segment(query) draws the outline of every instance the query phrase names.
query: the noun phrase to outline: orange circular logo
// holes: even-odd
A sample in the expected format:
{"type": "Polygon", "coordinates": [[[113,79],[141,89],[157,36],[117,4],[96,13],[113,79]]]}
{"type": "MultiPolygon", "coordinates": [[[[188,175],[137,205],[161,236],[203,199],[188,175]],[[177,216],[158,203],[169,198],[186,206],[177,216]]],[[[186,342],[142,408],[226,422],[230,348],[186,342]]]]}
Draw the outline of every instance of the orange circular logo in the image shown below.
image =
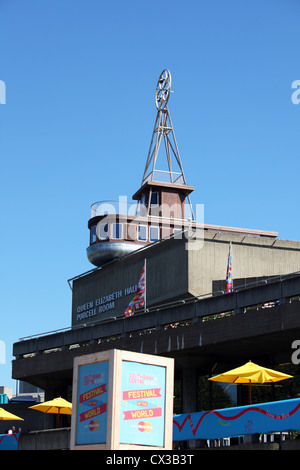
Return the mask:
{"type": "Polygon", "coordinates": [[[146,422],[145,425],[145,432],[151,432],[152,430],[152,424],[150,422],[146,422]]]}

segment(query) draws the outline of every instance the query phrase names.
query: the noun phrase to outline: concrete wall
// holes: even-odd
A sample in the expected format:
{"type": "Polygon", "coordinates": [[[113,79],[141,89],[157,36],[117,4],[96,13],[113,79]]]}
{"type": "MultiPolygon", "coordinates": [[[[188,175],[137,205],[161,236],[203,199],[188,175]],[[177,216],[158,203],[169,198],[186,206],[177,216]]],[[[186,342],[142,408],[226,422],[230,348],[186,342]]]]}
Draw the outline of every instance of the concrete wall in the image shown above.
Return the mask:
{"type": "Polygon", "coordinates": [[[211,232],[204,232],[204,240],[200,240],[196,246],[194,241],[189,241],[184,234],[181,239],[170,239],[156,244],[134,253],[91,273],[73,280],[72,327],[94,323],[102,320],[124,315],[124,311],[134,296],[133,292],[126,294],[126,289],[137,285],[145,258],[147,259],[147,306],[159,305],[173,300],[211,293],[216,289],[216,285],[223,286],[226,276],[228,254],[230,240],[232,244],[233,279],[242,282],[247,279],[295,272],[300,270],[300,242],[283,241],[278,239],[211,232]],[[100,304],[96,306],[97,299],[108,299],[100,304]],[[106,297],[111,295],[111,301],[106,297]]]}
{"type": "Polygon", "coordinates": [[[300,271],[300,242],[295,242],[269,238],[244,236],[232,234],[213,233],[206,232],[202,249],[188,251],[189,260],[188,265],[189,281],[188,279],[189,292],[194,295],[200,295],[212,292],[214,289],[214,285],[224,285],[226,275],[229,247],[230,242],[232,242],[232,259],[233,285],[235,285],[235,281],[243,282],[250,278],[258,278],[290,273],[300,271]]]}
{"type": "Polygon", "coordinates": [[[124,314],[126,308],[134,296],[134,291],[128,293],[128,288],[137,286],[143,266],[145,257],[147,261],[146,275],[147,279],[147,305],[159,304],[188,294],[188,261],[183,240],[175,240],[171,239],[135,253],[73,281],[72,316],[72,326],[92,323],[124,314]],[[108,301],[104,301],[100,305],[96,305],[98,299],[102,299],[106,297],[108,301]],[[100,307],[105,307],[111,305],[107,311],[101,312],[100,307]],[[106,296],[112,296],[110,302],[106,296]],[[82,318],[78,317],[79,312],[82,318]]]}
{"type": "MultiPolygon", "coordinates": [[[[73,363],[75,357],[107,350],[111,348],[174,357],[177,368],[196,367],[202,371],[203,375],[210,373],[212,365],[218,362],[221,366],[226,362],[226,370],[251,359],[273,368],[275,364],[290,362],[293,351],[291,347],[292,343],[300,338],[300,303],[297,299],[300,295],[300,275],[287,279],[241,290],[230,294],[211,297],[150,312],[89,326],[22,341],[14,344],[13,353],[16,358],[12,363],[12,377],[19,380],[25,380],[49,392],[54,396],[64,395],[68,385],[72,385],[73,363]],[[202,318],[224,312],[236,312],[232,315],[221,317],[214,321],[202,321],[202,318]],[[281,304],[270,308],[259,308],[263,303],[277,301],[281,304]],[[177,322],[186,324],[177,328],[161,328],[161,325],[175,324],[177,322]],[[46,353],[51,348],[54,352],[46,353]]],[[[50,416],[36,412],[36,416],[50,416]]],[[[218,373],[223,371],[214,370],[218,373]]]]}
{"type": "MultiPolygon", "coordinates": [[[[18,450],[69,450],[70,436],[70,428],[62,428],[57,430],[53,429],[19,434],[19,441],[18,450]]],[[[233,445],[220,447],[210,447],[196,446],[194,450],[204,450],[208,451],[211,450],[215,451],[218,450],[222,451],[239,450],[243,450],[247,451],[252,450],[300,450],[300,439],[294,439],[280,442],[270,443],[253,443],[237,445],[233,445]]]]}
{"type": "Polygon", "coordinates": [[[21,433],[19,437],[19,441],[18,450],[70,450],[70,428],[61,428],[59,429],[54,429],[34,431],[34,432],[21,433]]]}

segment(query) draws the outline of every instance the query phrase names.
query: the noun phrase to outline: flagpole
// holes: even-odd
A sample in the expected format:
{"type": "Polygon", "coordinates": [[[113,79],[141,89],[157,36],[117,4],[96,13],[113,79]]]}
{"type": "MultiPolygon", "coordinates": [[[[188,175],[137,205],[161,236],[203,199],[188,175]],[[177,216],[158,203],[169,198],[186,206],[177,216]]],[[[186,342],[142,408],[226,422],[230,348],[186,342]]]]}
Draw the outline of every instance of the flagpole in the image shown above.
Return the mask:
{"type": "Polygon", "coordinates": [[[146,312],[146,307],[147,309],[146,302],[147,287],[146,276],[146,258],[144,259],[145,273],[145,289],[144,298],[145,296],[144,305],[144,312],[146,312]]]}
{"type": "Polygon", "coordinates": [[[230,240],[228,257],[227,266],[226,278],[225,287],[225,291],[226,293],[233,292],[232,272],[232,243],[230,240]]]}
{"type": "Polygon", "coordinates": [[[146,259],[144,259],[144,263],[142,271],[138,282],[136,291],[132,301],[129,304],[127,308],[124,313],[126,317],[129,316],[133,315],[136,309],[141,310],[144,303],[144,312],[146,312],[147,305],[146,304],[146,259]]]}
{"type": "Polygon", "coordinates": [[[232,283],[232,293],[233,291],[233,278],[232,263],[232,243],[230,240],[230,244],[231,258],[231,269],[232,275],[231,279],[232,283]]]}

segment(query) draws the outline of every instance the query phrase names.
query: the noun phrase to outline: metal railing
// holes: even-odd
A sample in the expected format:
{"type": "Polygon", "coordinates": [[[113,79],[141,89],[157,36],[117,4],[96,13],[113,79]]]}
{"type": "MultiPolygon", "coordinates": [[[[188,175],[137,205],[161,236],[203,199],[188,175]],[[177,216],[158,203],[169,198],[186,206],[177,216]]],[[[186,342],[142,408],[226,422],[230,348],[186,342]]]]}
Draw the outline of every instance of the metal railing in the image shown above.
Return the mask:
{"type": "MultiPolygon", "coordinates": [[[[113,215],[119,215],[131,217],[147,217],[148,209],[142,202],[138,201],[127,201],[127,197],[120,197],[119,200],[105,200],[96,202],[91,205],[91,218],[98,216],[113,215]]],[[[168,206],[159,205],[156,207],[160,207],[162,212],[168,215],[170,211],[174,211],[174,213],[181,213],[181,204],[168,206]]],[[[193,219],[193,215],[190,203],[185,203],[185,214],[184,219],[177,219],[187,221],[193,219]]],[[[156,216],[157,219],[161,217],[156,216]]],[[[168,220],[171,218],[167,216],[168,220]]]]}
{"type": "Polygon", "coordinates": [[[144,178],[143,183],[144,184],[145,182],[153,180],[154,181],[165,183],[170,183],[180,185],[184,185],[186,184],[184,180],[183,174],[178,172],[174,172],[166,170],[154,170],[152,173],[152,171],[144,178]]]}

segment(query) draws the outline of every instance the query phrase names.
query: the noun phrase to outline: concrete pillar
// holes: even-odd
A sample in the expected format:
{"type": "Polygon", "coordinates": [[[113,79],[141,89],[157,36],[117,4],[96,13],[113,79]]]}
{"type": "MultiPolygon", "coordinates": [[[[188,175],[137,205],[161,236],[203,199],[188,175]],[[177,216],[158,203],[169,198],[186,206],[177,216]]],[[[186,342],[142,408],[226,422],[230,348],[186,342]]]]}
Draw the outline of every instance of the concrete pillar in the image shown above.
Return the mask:
{"type": "Polygon", "coordinates": [[[187,367],[183,369],[182,380],[182,403],[183,413],[190,413],[198,411],[198,378],[197,369],[193,367],[187,367]]]}

